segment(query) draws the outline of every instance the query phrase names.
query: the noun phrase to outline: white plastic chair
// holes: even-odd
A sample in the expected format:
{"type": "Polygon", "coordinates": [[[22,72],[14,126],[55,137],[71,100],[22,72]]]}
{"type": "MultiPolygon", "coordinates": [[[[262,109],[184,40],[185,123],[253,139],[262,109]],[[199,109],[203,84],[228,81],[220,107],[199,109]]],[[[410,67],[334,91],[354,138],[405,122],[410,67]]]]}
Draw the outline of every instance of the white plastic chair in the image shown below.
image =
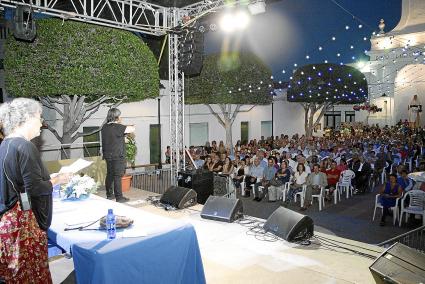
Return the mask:
{"type": "MultiPolygon", "coordinates": [[[[340,193],[338,189],[337,190],[337,186],[335,186],[335,188],[333,192],[334,205],[335,204],[337,204],[338,200],[338,196],[340,201],[340,193]]],[[[327,188],[326,187],[325,191],[327,194],[331,191],[329,190],[331,189],[327,188]]]]}
{"type": "Polygon", "coordinates": [[[319,194],[313,194],[312,197],[311,205],[313,202],[314,198],[317,198],[319,203],[319,211],[321,211],[323,206],[324,209],[325,205],[325,188],[323,187],[321,187],[320,192],[319,194]]]}
{"type": "Polygon", "coordinates": [[[413,160],[412,162],[413,158],[411,157],[407,157],[405,161],[404,160],[404,165],[407,165],[408,167],[408,171],[411,172],[412,172],[412,164],[413,160]]]}
{"type": "Polygon", "coordinates": [[[294,202],[297,202],[297,196],[300,196],[300,199],[301,207],[304,207],[304,203],[305,195],[307,186],[308,185],[304,184],[301,191],[296,193],[294,196],[294,202]]]}
{"type": "Polygon", "coordinates": [[[336,188],[339,199],[340,201],[341,199],[341,193],[344,192],[346,193],[346,197],[347,199],[351,196],[353,195],[354,188],[351,182],[353,178],[354,180],[355,174],[352,170],[346,170],[341,173],[340,181],[336,183],[336,188]]]}
{"type": "MultiPolygon", "coordinates": [[[[254,196],[254,188],[255,184],[251,184],[251,196],[254,196]]],[[[263,193],[264,189],[264,187],[262,186],[257,187],[259,188],[259,192],[263,193]]],[[[257,177],[256,182],[257,183],[261,181],[261,178],[257,177]]]]}
{"type": "Polygon", "coordinates": [[[241,192],[241,196],[245,196],[245,188],[246,186],[245,177],[244,175],[242,182],[240,184],[241,192]]]}
{"type": "Polygon", "coordinates": [[[387,161],[385,165],[385,166],[382,171],[381,176],[381,184],[385,184],[385,182],[387,181],[386,170],[386,169],[389,165],[387,161]]]}
{"type": "Polygon", "coordinates": [[[278,189],[278,199],[282,199],[284,202],[286,199],[286,197],[290,188],[290,182],[286,182],[285,184],[281,185],[278,189]]]}
{"type": "MultiPolygon", "coordinates": [[[[396,198],[396,203],[394,207],[390,207],[390,211],[391,209],[393,213],[393,225],[397,224],[396,223],[396,220],[399,219],[399,214],[398,205],[400,201],[400,198],[396,198]]],[[[383,212],[383,207],[381,203],[380,202],[380,197],[379,199],[380,194],[376,194],[374,211],[372,221],[374,221],[377,208],[380,208],[381,210],[381,215],[383,212]]]]}
{"type": "Polygon", "coordinates": [[[406,213],[406,218],[405,223],[406,221],[407,223],[409,214],[422,215],[423,223],[424,226],[425,224],[425,192],[420,190],[411,190],[406,193],[401,201],[401,208],[399,221],[399,225],[400,227],[402,222],[403,216],[403,214],[406,213]],[[405,206],[405,200],[409,195],[409,203],[406,208],[405,206]]]}

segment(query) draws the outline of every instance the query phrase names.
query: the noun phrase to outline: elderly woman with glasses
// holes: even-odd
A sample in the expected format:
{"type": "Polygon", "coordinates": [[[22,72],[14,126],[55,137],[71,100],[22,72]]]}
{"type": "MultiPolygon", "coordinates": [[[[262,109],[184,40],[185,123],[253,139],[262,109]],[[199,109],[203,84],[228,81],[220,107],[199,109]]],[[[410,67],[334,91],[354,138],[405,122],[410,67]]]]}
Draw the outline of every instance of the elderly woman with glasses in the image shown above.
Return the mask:
{"type": "Polygon", "coordinates": [[[52,283],[48,263],[47,236],[46,232],[52,222],[52,190],[54,185],[69,181],[71,174],[59,174],[51,177],[42,162],[38,150],[30,140],[40,135],[41,119],[41,104],[31,99],[19,98],[0,106],[0,120],[3,132],[6,136],[0,147],[0,282],[13,283],[52,283]]]}

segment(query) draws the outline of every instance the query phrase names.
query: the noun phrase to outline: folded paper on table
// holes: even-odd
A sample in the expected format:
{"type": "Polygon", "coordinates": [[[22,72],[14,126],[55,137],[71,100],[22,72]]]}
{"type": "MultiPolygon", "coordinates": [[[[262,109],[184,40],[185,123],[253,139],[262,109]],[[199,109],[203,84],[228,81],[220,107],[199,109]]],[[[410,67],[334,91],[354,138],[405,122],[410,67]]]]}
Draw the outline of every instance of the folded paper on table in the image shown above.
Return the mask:
{"type": "Polygon", "coordinates": [[[89,161],[79,158],[79,159],[70,165],[68,166],[64,166],[60,169],[59,173],[74,173],[74,174],[83,169],[89,166],[93,163],[93,161],[89,161]]]}

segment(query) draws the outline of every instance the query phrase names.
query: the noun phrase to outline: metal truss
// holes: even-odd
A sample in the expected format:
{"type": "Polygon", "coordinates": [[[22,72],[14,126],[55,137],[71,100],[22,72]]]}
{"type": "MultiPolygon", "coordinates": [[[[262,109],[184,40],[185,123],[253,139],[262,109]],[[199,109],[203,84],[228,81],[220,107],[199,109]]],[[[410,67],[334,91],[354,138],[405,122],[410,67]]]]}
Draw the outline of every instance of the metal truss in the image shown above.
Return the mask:
{"type": "Polygon", "coordinates": [[[14,8],[19,5],[28,6],[32,8],[34,12],[45,14],[60,18],[88,22],[95,24],[117,28],[159,36],[168,33],[171,29],[169,19],[170,8],[167,8],[140,0],[0,0],[0,5],[14,8]]]}
{"type": "Polygon", "coordinates": [[[28,6],[32,8],[34,12],[61,18],[65,20],[74,20],[137,32],[159,36],[168,34],[169,60],[170,119],[170,135],[171,157],[172,185],[176,185],[178,172],[185,169],[184,124],[184,73],[179,68],[179,43],[182,29],[191,25],[201,17],[209,13],[228,7],[233,7],[259,2],[264,0],[214,1],[202,1],[180,8],[172,8],[164,7],[141,0],[0,0],[0,6],[15,8],[19,5],[28,6]]]}
{"type": "Polygon", "coordinates": [[[191,18],[190,22],[194,21],[201,17],[214,12],[227,8],[234,8],[240,6],[248,6],[249,4],[253,4],[259,2],[263,2],[266,0],[237,0],[233,1],[223,0],[214,1],[208,0],[204,0],[184,7],[180,9],[181,14],[185,16],[189,16],[191,18]]]}
{"type": "MultiPolygon", "coordinates": [[[[169,35],[168,45],[169,49],[169,79],[170,101],[170,129],[171,151],[171,160],[172,184],[177,184],[177,176],[179,171],[185,169],[184,132],[184,73],[179,68],[179,44],[180,36],[175,33],[169,35]]],[[[171,22],[177,26],[180,19],[179,11],[175,9],[171,15],[171,22]]]]}

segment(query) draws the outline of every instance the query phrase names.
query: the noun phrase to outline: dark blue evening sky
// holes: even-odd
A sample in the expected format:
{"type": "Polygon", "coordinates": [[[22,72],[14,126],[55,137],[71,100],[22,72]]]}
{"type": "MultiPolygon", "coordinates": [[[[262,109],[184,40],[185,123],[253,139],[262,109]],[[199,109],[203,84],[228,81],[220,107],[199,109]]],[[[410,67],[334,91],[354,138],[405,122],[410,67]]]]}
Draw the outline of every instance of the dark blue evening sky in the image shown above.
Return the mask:
{"type": "Polygon", "coordinates": [[[379,31],[378,26],[381,17],[385,20],[386,26],[385,31],[391,31],[398,23],[401,16],[401,0],[334,0],[361,20],[362,22],[356,19],[336,5],[332,0],[282,0],[277,2],[268,4],[266,8],[266,13],[252,17],[250,24],[246,30],[237,34],[225,35],[222,31],[208,33],[205,39],[205,50],[207,54],[221,51],[227,46],[234,50],[248,50],[255,53],[265,61],[272,69],[275,80],[288,80],[292,70],[296,68],[294,64],[300,66],[312,63],[322,63],[326,60],[331,63],[349,63],[368,59],[363,52],[370,49],[370,36],[373,31],[379,31]],[[319,45],[324,49],[319,51],[319,45]],[[311,59],[305,59],[308,54],[311,59]]]}

